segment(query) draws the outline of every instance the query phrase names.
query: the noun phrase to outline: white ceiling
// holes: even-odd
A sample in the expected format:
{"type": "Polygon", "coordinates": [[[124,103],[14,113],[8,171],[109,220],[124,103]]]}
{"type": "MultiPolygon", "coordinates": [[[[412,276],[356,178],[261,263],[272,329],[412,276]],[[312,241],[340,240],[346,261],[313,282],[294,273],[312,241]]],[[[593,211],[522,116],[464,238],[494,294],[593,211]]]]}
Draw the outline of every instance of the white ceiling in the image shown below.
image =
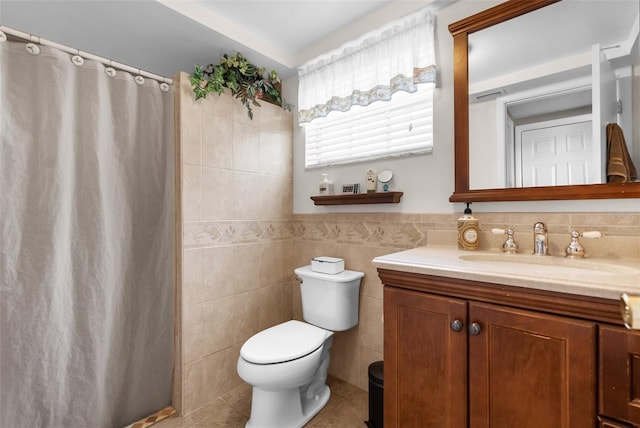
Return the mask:
{"type": "MultiPolygon", "coordinates": [[[[586,53],[590,67],[592,45],[597,44],[604,48],[622,44],[637,36],[637,31],[640,1],[636,0],[583,0],[579,1],[562,1],[469,35],[470,84],[512,73],[518,73],[536,66],[572,57],[586,53]]],[[[637,57],[637,44],[633,53],[637,57]]],[[[638,59],[631,56],[630,61],[638,59]]],[[[628,55],[629,51],[621,53],[628,55]]]]}
{"type": "Polygon", "coordinates": [[[433,0],[140,0],[0,0],[0,24],[161,75],[171,76],[180,71],[191,72],[195,64],[217,63],[222,54],[238,51],[257,65],[276,70],[284,78],[295,73],[297,67],[319,55],[427,4],[437,3],[433,0]]]}
{"type": "Polygon", "coordinates": [[[638,37],[640,22],[640,2],[636,0],[576,0],[559,2],[469,35],[469,84],[470,102],[480,102],[500,96],[508,96],[535,88],[555,86],[556,96],[535,97],[527,102],[510,102],[509,114],[513,120],[559,111],[577,109],[591,109],[592,95],[590,88],[586,91],[566,90],[567,86],[577,86],[589,84],[592,78],[593,46],[599,45],[612,68],[623,74],[628,72],[628,66],[640,64],[640,44],[638,37]]]}

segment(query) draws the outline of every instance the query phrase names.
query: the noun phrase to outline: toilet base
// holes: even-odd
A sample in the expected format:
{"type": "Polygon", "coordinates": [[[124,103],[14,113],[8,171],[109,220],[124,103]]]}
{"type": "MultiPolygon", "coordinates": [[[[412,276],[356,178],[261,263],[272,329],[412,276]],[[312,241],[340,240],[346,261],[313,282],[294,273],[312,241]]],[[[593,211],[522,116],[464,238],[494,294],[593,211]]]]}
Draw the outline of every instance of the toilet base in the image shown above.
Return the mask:
{"type": "Polygon", "coordinates": [[[331,394],[330,389],[328,385],[324,385],[320,392],[313,398],[302,398],[303,414],[306,416],[301,426],[303,426],[325,407],[329,400],[331,394]]]}
{"type": "Polygon", "coordinates": [[[328,402],[331,394],[329,387],[325,384],[313,398],[306,398],[301,395],[299,388],[275,392],[271,391],[265,391],[253,386],[251,416],[246,425],[246,428],[301,428],[315,416],[328,402]]]}

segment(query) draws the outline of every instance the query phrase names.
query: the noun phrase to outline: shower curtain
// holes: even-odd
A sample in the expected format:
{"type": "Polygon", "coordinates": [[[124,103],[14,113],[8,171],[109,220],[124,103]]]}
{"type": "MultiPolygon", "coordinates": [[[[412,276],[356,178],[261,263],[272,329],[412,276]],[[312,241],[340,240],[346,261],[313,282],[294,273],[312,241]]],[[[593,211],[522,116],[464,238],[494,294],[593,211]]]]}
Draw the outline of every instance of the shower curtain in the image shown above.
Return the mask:
{"type": "Polygon", "coordinates": [[[27,52],[23,43],[5,42],[0,45],[0,428],[38,427],[76,428],[125,426],[166,406],[171,403],[173,314],[173,89],[163,93],[156,81],[134,82],[134,76],[118,70],[116,77],[107,77],[103,64],[88,60],[78,67],[65,52],[41,45],[38,56],[27,52]]]}

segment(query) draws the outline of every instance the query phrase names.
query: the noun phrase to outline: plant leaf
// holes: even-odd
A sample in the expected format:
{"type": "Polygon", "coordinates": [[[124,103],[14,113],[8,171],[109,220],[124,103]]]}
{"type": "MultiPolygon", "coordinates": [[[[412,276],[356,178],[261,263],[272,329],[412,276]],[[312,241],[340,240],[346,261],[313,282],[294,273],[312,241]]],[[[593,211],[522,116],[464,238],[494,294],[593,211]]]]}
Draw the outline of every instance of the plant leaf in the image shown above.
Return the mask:
{"type": "Polygon", "coordinates": [[[274,84],[282,82],[277,74],[273,69],[265,78],[266,69],[253,64],[240,53],[236,52],[232,55],[223,54],[218,65],[209,64],[205,67],[198,65],[194,66],[194,71],[189,77],[196,99],[205,98],[208,93],[216,92],[220,95],[224,92],[224,88],[228,88],[234,97],[240,101],[246,107],[249,118],[253,119],[252,107],[261,106],[257,99],[264,99],[284,107],[280,91],[274,84]]]}

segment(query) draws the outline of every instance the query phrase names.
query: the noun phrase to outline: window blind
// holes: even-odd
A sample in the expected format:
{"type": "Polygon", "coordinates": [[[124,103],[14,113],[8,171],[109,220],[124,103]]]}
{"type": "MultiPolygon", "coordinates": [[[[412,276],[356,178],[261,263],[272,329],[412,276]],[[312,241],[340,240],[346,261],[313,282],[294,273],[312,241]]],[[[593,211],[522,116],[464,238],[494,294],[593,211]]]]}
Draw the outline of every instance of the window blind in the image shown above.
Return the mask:
{"type": "Polygon", "coordinates": [[[378,101],[366,106],[353,105],[347,112],[334,111],[324,117],[305,124],[305,167],[309,168],[365,161],[376,159],[426,153],[431,152],[433,147],[433,82],[416,85],[417,91],[412,93],[401,91],[394,93],[390,101],[378,101]]]}

